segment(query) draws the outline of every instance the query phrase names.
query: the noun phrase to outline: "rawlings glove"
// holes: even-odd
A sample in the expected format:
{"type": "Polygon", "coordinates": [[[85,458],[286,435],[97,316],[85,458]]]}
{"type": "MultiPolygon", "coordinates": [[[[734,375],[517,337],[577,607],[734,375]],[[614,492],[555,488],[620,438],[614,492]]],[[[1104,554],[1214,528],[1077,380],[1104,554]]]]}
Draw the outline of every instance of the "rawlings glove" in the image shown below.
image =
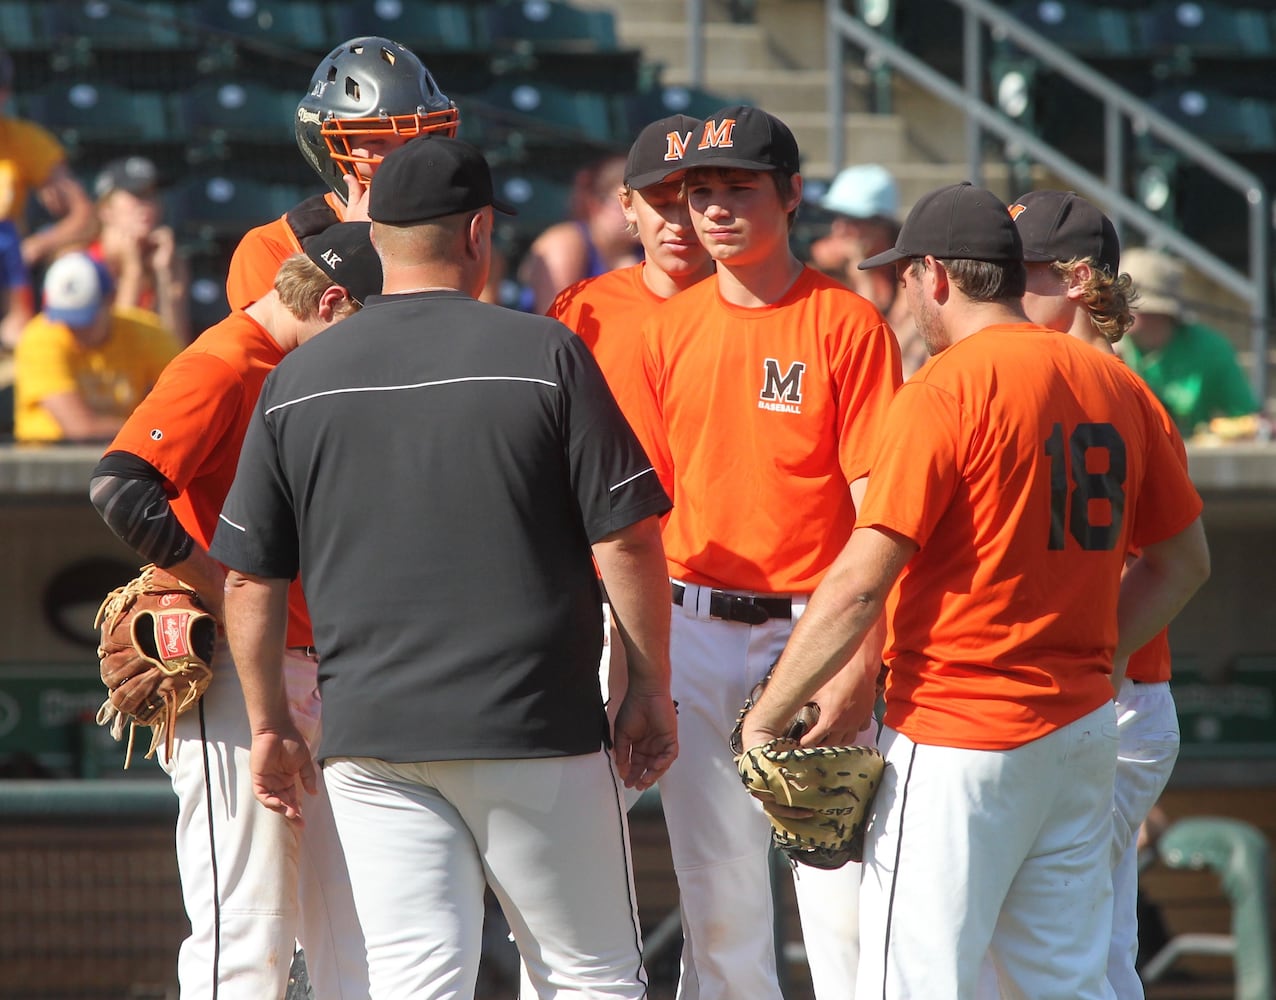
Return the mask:
{"type": "Polygon", "coordinates": [[[147,564],[136,578],[108,595],[99,609],[94,624],[101,629],[101,643],[98,650],[101,676],[110,694],[96,716],[99,725],[109,725],[114,739],[122,740],[125,726],[130,726],[125,768],[130,765],[136,726],[150,726],[154,732],[146,758],[152,757],[163,738],[169,756],[173,747],[173,730],[177,717],[196,703],[212,679],[211,663],[217,632],[216,620],[204,607],[195,591],[166,571],[147,564]]]}
{"type": "Polygon", "coordinates": [[[802,819],[767,814],[773,828],[773,844],[792,861],[823,869],[833,869],[863,858],[864,832],[873,799],[886,763],[877,748],[853,746],[801,748],[795,740],[780,738],[750,749],[737,758],[737,767],[748,790],[763,801],[813,812],[802,819]]]}

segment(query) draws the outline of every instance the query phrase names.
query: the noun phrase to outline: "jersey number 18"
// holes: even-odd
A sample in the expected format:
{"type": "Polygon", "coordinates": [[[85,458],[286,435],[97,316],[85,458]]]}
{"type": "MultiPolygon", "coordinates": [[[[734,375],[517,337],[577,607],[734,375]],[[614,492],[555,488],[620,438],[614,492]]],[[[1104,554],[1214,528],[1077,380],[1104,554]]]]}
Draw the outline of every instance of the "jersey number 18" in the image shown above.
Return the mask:
{"type": "Polygon", "coordinates": [[[1085,550],[1112,550],[1119,539],[1124,509],[1124,484],[1126,476],[1126,454],[1124,442],[1113,425],[1106,423],[1084,423],[1077,426],[1065,442],[1063,426],[1056,422],[1045,442],[1045,451],[1050,460],[1050,523],[1048,549],[1061,551],[1065,546],[1065,528],[1085,550]],[[1086,454],[1093,449],[1103,449],[1107,454],[1107,469],[1100,472],[1088,471],[1086,454]],[[1092,516],[1105,507],[1109,514],[1106,523],[1092,524],[1092,516]],[[1092,507],[1093,501],[1107,501],[1106,505],[1096,504],[1092,507]]]}

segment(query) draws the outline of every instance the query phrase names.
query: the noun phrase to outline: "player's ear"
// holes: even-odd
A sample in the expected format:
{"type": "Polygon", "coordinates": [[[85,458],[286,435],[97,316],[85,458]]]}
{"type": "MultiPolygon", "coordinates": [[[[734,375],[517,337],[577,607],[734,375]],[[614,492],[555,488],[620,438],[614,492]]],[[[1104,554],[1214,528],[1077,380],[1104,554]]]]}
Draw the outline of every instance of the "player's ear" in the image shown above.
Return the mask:
{"type": "Polygon", "coordinates": [[[1067,278],[1067,287],[1065,292],[1067,299],[1076,301],[1084,299],[1086,290],[1094,275],[1094,271],[1090,264],[1085,261],[1078,261],[1071,268],[1067,278]]]}
{"type": "Polygon", "coordinates": [[[349,292],[341,285],[330,285],[321,295],[317,308],[317,315],[326,323],[334,322],[340,315],[342,304],[350,300],[349,292]]]}

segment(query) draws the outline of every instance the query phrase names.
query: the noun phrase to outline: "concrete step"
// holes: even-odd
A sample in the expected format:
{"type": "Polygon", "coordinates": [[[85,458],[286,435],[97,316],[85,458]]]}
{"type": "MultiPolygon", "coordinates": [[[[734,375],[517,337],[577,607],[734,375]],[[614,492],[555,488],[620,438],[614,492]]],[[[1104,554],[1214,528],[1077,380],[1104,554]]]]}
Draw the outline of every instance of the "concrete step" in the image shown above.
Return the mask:
{"type": "MultiPolygon", "coordinates": [[[[786,113],[815,111],[828,105],[827,74],[819,70],[738,70],[715,73],[710,89],[728,98],[738,99],[762,107],[787,121],[786,113]]],[[[687,85],[691,82],[685,69],[667,70],[660,78],[663,83],[687,85]]],[[[847,110],[864,110],[861,108],[851,108],[847,110]]]]}
{"type": "MultiPolygon", "coordinates": [[[[752,69],[767,70],[779,68],[767,44],[765,32],[756,25],[709,23],[704,27],[704,65],[707,81],[714,81],[719,73],[752,69]]],[[[667,72],[687,72],[690,65],[690,55],[685,22],[643,22],[620,22],[617,27],[620,45],[642,49],[646,59],[663,65],[667,72]]]]}
{"type": "MultiPolygon", "coordinates": [[[[842,162],[867,162],[892,163],[906,159],[909,154],[905,124],[902,117],[856,113],[845,116],[846,147],[842,162]]],[[[816,164],[829,164],[833,158],[829,138],[829,117],[825,110],[796,111],[774,106],[767,109],[787,123],[798,140],[805,172],[810,172],[816,164]]]]}

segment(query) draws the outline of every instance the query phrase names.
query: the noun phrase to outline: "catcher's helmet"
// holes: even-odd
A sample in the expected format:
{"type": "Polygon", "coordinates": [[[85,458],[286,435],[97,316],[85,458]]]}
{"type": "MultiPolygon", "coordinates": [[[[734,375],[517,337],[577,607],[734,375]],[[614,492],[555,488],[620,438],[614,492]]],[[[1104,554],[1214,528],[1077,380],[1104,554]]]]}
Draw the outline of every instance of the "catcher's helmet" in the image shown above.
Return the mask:
{"type": "Polygon", "coordinates": [[[380,157],[355,157],[351,151],[350,137],[388,131],[409,137],[433,131],[453,137],[460,118],[455,105],[441,90],[421,60],[404,46],[385,37],[368,36],[349,39],[333,50],[316,68],[307,93],[296,108],[295,135],[304,158],[343,202],[347,191],[341,175],[352,172],[357,162],[377,163],[380,157]]]}

